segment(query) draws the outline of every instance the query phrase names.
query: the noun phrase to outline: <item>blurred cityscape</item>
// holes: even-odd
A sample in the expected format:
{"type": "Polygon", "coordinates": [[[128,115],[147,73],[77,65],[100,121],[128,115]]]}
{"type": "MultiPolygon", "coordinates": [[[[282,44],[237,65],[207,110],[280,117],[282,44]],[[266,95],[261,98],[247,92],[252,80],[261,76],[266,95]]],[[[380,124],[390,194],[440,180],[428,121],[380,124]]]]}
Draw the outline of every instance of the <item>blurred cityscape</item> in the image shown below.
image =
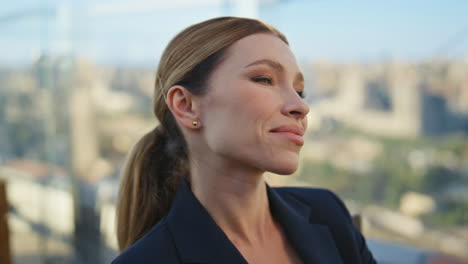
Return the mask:
{"type": "MultiPolygon", "coordinates": [[[[295,178],[278,180],[283,184],[298,184],[327,187],[338,192],[356,212],[362,212],[368,221],[366,231],[373,238],[406,241],[425,248],[465,256],[468,245],[468,92],[468,61],[434,61],[417,64],[401,63],[384,63],[372,65],[346,65],[321,62],[303,66],[313,81],[307,89],[315,92],[308,97],[312,110],[309,116],[309,139],[303,151],[302,167],[295,178]]],[[[42,56],[30,67],[18,69],[1,69],[0,113],[2,176],[12,180],[9,185],[10,199],[15,209],[13,227],[23,221],[41,223],[55,230],[46,231],[63,238],[73,231],[73,217],[72,184],[79,180],[97,188],[93,206],[99,213],[100,228],[110,248],[115,250],[113,212],[120,167],[130,146],[157,123],[150,113],[153,70],[143,68],[99,67],[84,59],[54,58],[42,56]]]]}
{"type": "MultiPolygon", "coordinates": [[[[363,216],[363,231],[379,263],[466,263],[468,243],[468,57],[456,58],[435,57],[424,60],[396,60],[388,59],[369,62],[339,62],[332,60],[301,60],[306,82],[307,100],[310,105],[309,125],[300,168],[292,177],[268,175],[271,185],[300,185],[329,188],[339,194],[353,213],[363,216]]],[[[42,53],[28,63],[18,66],[0,64],[0,178],[6,181],[9,206],[8,221],[14,263],[109,263],[117,254],[114,217],[116,196],[122,164],[129,149],[143,134],[158,124],[151,112],[155,65],[101,64],[91,57],[42,53]]]]}

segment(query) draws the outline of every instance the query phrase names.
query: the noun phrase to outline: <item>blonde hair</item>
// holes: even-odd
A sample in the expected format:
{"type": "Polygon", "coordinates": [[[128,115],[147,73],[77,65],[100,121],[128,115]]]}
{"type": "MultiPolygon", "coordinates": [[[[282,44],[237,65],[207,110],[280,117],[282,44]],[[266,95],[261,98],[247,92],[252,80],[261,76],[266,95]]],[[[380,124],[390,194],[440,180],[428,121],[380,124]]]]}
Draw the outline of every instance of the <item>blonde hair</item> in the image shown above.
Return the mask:
{"type": "Polygon", "coordinates": [[[163,53],[157,69],[154,91],[153,111],[160,124],[155,129],[143,136],[130,152],[124,167],[119,193],[117,208],[117,235],[119,247],[121,251],[129,247],[146,233],[168,213],[176,192],[183,181],[189,179],[188,156],[186,144],[181,132],[165,101],[165,97],[169,88],[175,85],[182,85],[193,94],[201,95],[207,92],[207,81],[212,71],[222,60],[228,48],[238,40],[250,35],[258,33],[266,33],[275,35],[288,44],[287,40],[284,35],[274,28],[260,21],[252,19],[231,17],[218,17],[190,26],[181,32],[171,40],[163,53]]]}

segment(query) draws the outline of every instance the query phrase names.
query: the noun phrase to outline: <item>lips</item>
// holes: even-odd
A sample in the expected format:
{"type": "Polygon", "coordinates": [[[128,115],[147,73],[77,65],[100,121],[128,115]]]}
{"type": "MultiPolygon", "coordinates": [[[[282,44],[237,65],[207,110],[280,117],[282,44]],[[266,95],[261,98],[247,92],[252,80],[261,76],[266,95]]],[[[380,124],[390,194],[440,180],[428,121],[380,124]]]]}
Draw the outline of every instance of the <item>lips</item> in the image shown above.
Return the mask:
{"type": "Polygon", "coordinates": [[[286,125],[284,126],[280,126],[269,131],[272,133],[282,136],[286,138],[294,143],[299,146],[302,146],[304,143],[303,134],[304,136],[304,130],[302,127],[291,125],[286,125]]]}

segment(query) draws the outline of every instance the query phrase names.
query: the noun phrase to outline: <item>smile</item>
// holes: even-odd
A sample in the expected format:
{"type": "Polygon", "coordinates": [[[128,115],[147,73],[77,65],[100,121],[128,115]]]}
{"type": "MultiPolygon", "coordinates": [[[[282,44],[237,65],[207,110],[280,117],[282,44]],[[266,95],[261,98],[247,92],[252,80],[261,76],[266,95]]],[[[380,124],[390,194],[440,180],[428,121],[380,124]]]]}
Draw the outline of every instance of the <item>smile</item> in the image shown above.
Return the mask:
{"type": "Polygon", "coordinates": [[[304,133],[304,129],[301,128],[297,126],[282,126],[271,130],[270,132],[277,135],[281,136],[285,138],[299,146],[303,146],[304,144],[304,139],[303,137],[304,133]]]}

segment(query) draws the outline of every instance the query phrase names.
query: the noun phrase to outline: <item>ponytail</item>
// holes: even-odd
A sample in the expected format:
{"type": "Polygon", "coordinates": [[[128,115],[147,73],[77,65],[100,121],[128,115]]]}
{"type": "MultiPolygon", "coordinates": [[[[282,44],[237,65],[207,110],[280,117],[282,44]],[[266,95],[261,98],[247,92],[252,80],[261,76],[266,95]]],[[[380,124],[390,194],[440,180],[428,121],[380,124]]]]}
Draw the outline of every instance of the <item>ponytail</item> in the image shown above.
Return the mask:
{"type": "Polygon", "coordinates": [[[142,137],[136,144],[128,156],[123,171],[122,180],[119,191],[117,209],[117,236],[119,248],[122,251],[127,248],[144,235],[149,229],[163,218],[168,212],[175,194],[179,186],[184,178],[188,178],[188,168],[186,160],[186,151],[182,144],[177,144],[176,140],[171,140],[168,135],[160,125],[142,137]]]}

